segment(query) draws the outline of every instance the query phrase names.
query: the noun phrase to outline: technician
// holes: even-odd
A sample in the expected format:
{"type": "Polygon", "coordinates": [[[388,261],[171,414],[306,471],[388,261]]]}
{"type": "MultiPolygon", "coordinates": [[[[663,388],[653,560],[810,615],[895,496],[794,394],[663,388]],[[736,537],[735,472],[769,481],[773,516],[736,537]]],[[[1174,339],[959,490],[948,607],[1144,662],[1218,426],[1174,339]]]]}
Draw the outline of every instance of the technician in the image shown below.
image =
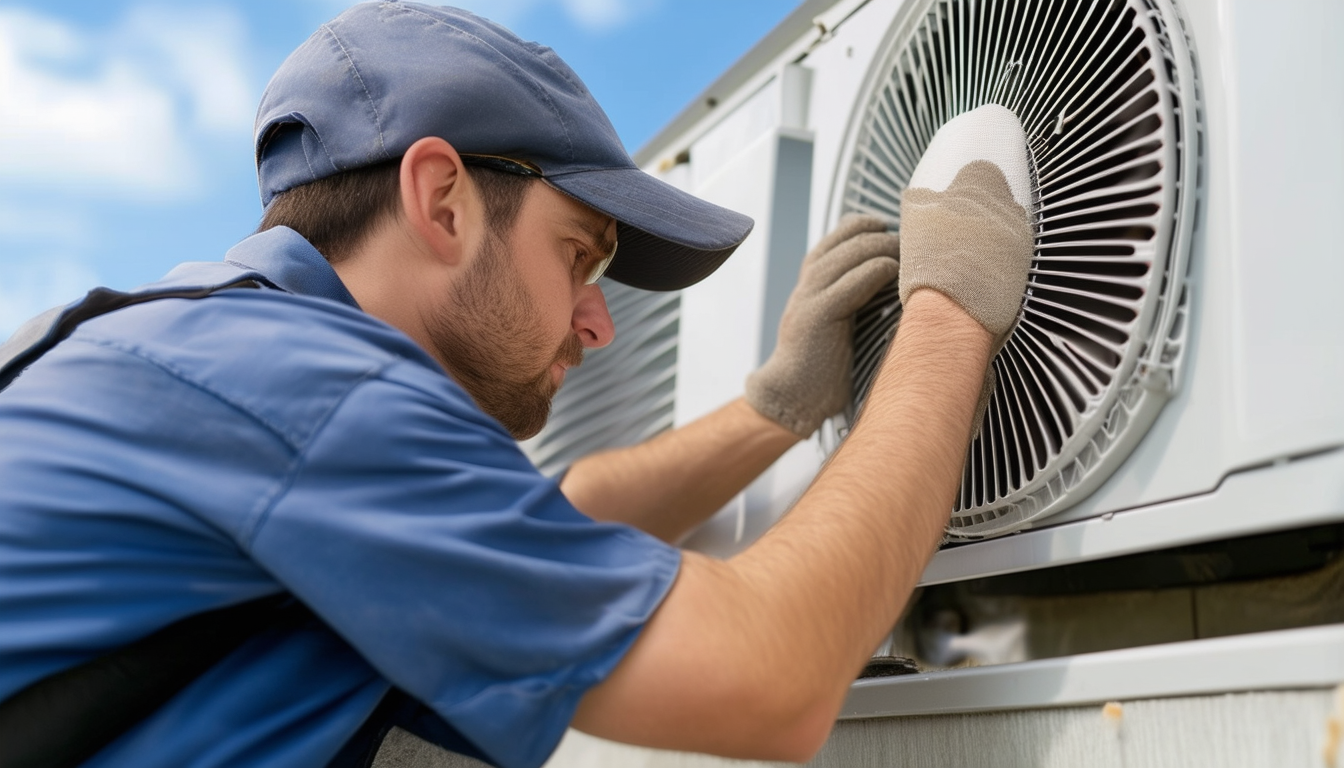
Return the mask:
{"type": "Polygon", "coordinates": [[[1030,229],[1011,195],[1025,168],[976,153],[985,145],[1021,157],[1024,143],[1014,118],[965,116],[974,141],[935,142],[910,185],[901,249],[880,218],[848,217],[807,256],[772,358],[749,379],[746,397],[647,444],[578,461],[559,483],[539,475],[514,442],[541,429],[566,371],[614,336],[598,276],[657,291],[683,288],[711,274],[750,232],[750,220],[674,189],[637,169],[581,80],[552,52],[464,11],[391,1],[356,6],[320,29],[281,66],[264,94],[256,126],[256,159],[265,214],[260,230],[216,262],[182,264],[160,283],[126,295],[102,290],[23,329],[0,356],[0,527],[0,765],[271,766],[367,765],[389,736],[408,734],[505,768],[541,765],[570,725],[617,741],[734,756],[805,761],[825,741],[850,683],[905,604],[946,523],[989,358],[1017,317],[1030,256],[1030,229]],[[899,332],[854,431],[785,519],[743,554],[723,562],[671,546],[848,401],[851,315],[899,271],[904,310],[899,332]],[[220,649],[201,664],[197,645],[220,649]]]}

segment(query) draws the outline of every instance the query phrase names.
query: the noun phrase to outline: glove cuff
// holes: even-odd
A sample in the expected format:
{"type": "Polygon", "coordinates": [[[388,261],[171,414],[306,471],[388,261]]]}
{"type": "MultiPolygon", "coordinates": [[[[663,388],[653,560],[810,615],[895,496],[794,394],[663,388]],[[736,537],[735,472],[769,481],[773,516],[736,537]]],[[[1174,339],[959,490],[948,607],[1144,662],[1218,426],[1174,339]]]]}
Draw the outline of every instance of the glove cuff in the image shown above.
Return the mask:
{"type": "Polygon", "coordinates": [[[745,399],[759,414],[783,427],[803,439],[809,438],[820,426],[827,415],[818,416],[809,409],[799,409],[796,394],[780,392],[769,385],[773,377],[762,368],[748,375],[745,390],[745,399]]]}

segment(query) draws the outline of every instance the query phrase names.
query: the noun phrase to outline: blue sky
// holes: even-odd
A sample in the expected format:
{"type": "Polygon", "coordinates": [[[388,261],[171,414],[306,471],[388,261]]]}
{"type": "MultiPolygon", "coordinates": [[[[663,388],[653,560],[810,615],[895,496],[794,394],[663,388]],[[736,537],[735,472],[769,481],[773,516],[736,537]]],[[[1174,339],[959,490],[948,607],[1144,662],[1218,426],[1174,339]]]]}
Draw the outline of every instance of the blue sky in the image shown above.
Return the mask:
{"type": "MultiPolygon", "coordinates": [[[[125,289],[157,278],[180,260],[213,260],[254,229],[260,216],[252,165],[251,126],[259,96],[274,68],[320,24],[350,4],[339,0],[241,0],[213,2],[78,1],[0,2],[0,340],[41,309],[75,298],[96,284],[125,289]]],[[[629,150],[635,151],[690,100],[794,8],[792,0],[472,0],[461,5],[506,24],[522,36],[554,47],[581,76],[608,112],[629,150]]]]}

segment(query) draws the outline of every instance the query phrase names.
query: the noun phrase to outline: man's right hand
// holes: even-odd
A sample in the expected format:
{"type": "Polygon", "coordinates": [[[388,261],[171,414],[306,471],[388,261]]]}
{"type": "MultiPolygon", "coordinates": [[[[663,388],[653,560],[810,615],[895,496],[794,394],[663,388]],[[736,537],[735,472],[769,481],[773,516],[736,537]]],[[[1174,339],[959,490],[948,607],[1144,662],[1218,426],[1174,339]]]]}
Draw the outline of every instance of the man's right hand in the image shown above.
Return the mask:
{"type": "Polygon", "coordinates": [[[898,290],[904,304],[918,288],[932,288],[954,300],[1002,343],[1013,328],[1020,309],[1033,254],[1034,240],[1031,219],[1031,181],[1025,135],[1014,113],[992,103],[958,116],[939,129],[913,174],[902,200],[902,259],[898,290]]]}

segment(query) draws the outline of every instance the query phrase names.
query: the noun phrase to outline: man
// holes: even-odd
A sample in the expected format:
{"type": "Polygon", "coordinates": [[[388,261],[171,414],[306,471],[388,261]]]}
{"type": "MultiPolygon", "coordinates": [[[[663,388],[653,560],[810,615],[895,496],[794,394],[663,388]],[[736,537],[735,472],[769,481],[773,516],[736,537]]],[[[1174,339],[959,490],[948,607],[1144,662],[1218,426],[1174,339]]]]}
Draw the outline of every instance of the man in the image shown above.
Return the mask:
{"type": "Polygon", "coordinates": [[[280,68],[263,98],[257,126],[257,163],[265,213],[261,229],[218,263],[186,265],[134,297],[98,294],[19,338],[25,345],[0,382],[22,370],[0,398],[0,730],[12,743],[51,734],[83,744],[62,759],[89,765],[366,765],[393,725],[500,766],[540,765],[570,724],[613,740],[747,757],[806,760],[824,741],[849,684],[907,599],[945,524],[990,353],[1014,323],[1030,258],[1024,137],[1007,110],[978,110],[948,124],[922,162],[906,199],[902,327],[854,432],[784,522],[739,557],[721,562],[668,546],[846,402],[849,316],[897,271],[895,239],[876,218],[849,218],[808,255],[771,360],[749,380],[746,398],[648,444],[579,461],[559,485],[538,475],[511,440],[537,432],[568,368],[615,333],[595,279],[602,273],[640,287],[672,290],[709,275],[749,232],[750,221],[667,187],[636,170],[592,97],[555,54],[465,12],[401,3],[359,5],[321,29],[280,68]],[[282,610],[245,633],[129,723],[91,735],[154,676],[125,673],[126,650],[202,616],[229,616],[287,594],[307,610],[282,610]],[[121,687],[88,694],[113,666],[121,687]]]}

